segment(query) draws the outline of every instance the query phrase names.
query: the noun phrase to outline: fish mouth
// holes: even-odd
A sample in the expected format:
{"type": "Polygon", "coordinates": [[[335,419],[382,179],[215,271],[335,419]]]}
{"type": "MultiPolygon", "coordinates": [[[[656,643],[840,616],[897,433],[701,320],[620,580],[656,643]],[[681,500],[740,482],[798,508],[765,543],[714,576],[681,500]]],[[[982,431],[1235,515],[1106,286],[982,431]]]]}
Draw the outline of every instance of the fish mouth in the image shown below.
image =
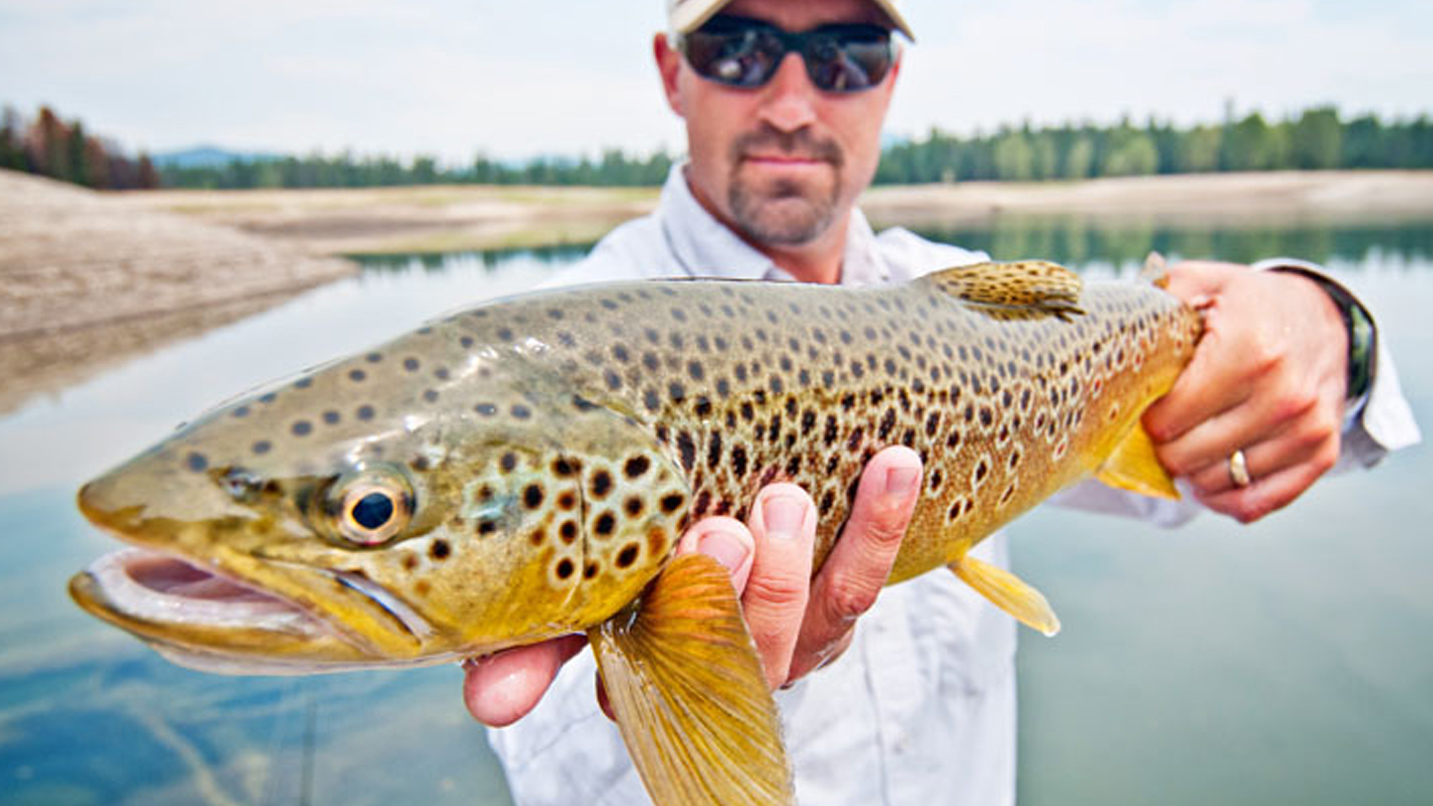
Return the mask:
{"type": "MultiPolygon", "coordinates": [[[[412,659],[397,659],[337,623],[317,606],[307,605],[272,592],[257,584],[183,557],[148,548],[126,547],[102,556],[70,580],[70,596],[88,612],[141,638],[172,662],[197,670],[233,674],[298,674],[410,663],[412,659]]],[[[381,610],[416,645],[433,634],[431,625],[403,602],[362,575],[349,571],[303,568],[285,569],[340,588],[367,610],[381,610]]]]}

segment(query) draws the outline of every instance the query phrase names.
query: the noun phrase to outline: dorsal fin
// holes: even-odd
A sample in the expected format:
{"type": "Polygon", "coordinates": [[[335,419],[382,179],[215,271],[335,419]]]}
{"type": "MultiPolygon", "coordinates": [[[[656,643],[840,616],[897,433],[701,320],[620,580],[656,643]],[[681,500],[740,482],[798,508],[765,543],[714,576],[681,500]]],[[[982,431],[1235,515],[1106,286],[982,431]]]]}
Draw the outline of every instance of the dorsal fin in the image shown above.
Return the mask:
{"type": "Polygon", "coordinates": [[[1057,315],[1083,313],[1079,301],[1083,283],[1079,276],[1062,266],[1047,261],[1028,260],[1012,262],[989,262],[957,267],[934,272],[916,280],[928,284],[973,304],[1057,315]]]}

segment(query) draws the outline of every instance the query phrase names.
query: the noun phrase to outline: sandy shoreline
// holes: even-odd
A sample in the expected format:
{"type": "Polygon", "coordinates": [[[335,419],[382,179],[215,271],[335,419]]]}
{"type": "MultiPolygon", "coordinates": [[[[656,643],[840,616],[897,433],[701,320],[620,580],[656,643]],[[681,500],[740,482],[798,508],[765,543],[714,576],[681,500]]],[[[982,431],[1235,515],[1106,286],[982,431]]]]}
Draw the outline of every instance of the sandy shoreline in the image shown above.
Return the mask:
{"type": "MultiPolygon", "coordinates": [[[[100,193],[0,170],[0,374],[0,413],[16,408],[33,395],[58,390],[119,362],[249,315],[311,287],[354,273],[357,267],[339,255],[417,253],[591,243],[620,222],[650,211],[657,201],[657,189],[448,186],[326,190],[182,191],[100,193]]],[[[1060,217],[1143,222],[1165,219],[1233,226],[1309,220],[1335,222],[1433,220],[1433,171],[1197,175],[1031,184],[985,183],[875,188],[861,200],[875,226],[974,225],[1007,217],[1060,217]]]]}
{"type": "MultiPolygon", "coordinates": [[[[312,254],[424,253],[592,242],[621,221],[643,214],[656,205],[657,189],[435,186],[384,189],[130,192],[116,195],[121,202],[140,210],[173,212],[295,245],[312,254]]],[[[1368,172],[1297,172],[1139,177],[1064,183],[967,183],[873,188],[862,198],[862,207],[876,225],[971,224],[1006,216],[1071,216],[1089,218],[1194,219],[1227,225],[1255,221],[1433,218],[1433,172],[1372,171],[1368,172]]]]}

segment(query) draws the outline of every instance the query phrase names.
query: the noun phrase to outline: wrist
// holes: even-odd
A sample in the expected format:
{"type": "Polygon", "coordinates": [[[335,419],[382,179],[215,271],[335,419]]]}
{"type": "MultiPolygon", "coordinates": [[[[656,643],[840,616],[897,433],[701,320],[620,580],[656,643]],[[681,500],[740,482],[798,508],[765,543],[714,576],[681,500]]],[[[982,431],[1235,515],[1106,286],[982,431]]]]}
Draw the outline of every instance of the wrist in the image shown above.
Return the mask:
{"type": "Polygon", "coordinates": [[[1376,332],[1372,318],[1360,302],[1343,286],[1320,273],[1300,266],[1270,266],[1271,271],[1298,275],[1312,282],[1329,300],[1338,313],[1346,338],[1346,383],[1345,402],[1352,408],[1366,397],[1372,385],[1375,364],[1376,332]]]}

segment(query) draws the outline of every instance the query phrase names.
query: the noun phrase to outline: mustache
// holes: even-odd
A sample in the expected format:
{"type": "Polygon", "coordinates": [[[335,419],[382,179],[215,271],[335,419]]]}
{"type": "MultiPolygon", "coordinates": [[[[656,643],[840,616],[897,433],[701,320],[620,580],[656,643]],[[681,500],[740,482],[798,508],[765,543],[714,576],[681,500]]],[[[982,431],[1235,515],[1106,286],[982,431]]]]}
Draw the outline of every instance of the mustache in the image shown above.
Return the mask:
{"type": "Polygon", "coordinates": [[[815,136],[809,129],[803,128],[788,132],[778,130],[768,124],[763,124],[760,129],[740,135],[732,142],[731,155],[734,163],[738,163],[750,153],[776,151],[785,156],[823,161],[839,168],[844,164],[844,152],[835,141],[815,136]]]}

